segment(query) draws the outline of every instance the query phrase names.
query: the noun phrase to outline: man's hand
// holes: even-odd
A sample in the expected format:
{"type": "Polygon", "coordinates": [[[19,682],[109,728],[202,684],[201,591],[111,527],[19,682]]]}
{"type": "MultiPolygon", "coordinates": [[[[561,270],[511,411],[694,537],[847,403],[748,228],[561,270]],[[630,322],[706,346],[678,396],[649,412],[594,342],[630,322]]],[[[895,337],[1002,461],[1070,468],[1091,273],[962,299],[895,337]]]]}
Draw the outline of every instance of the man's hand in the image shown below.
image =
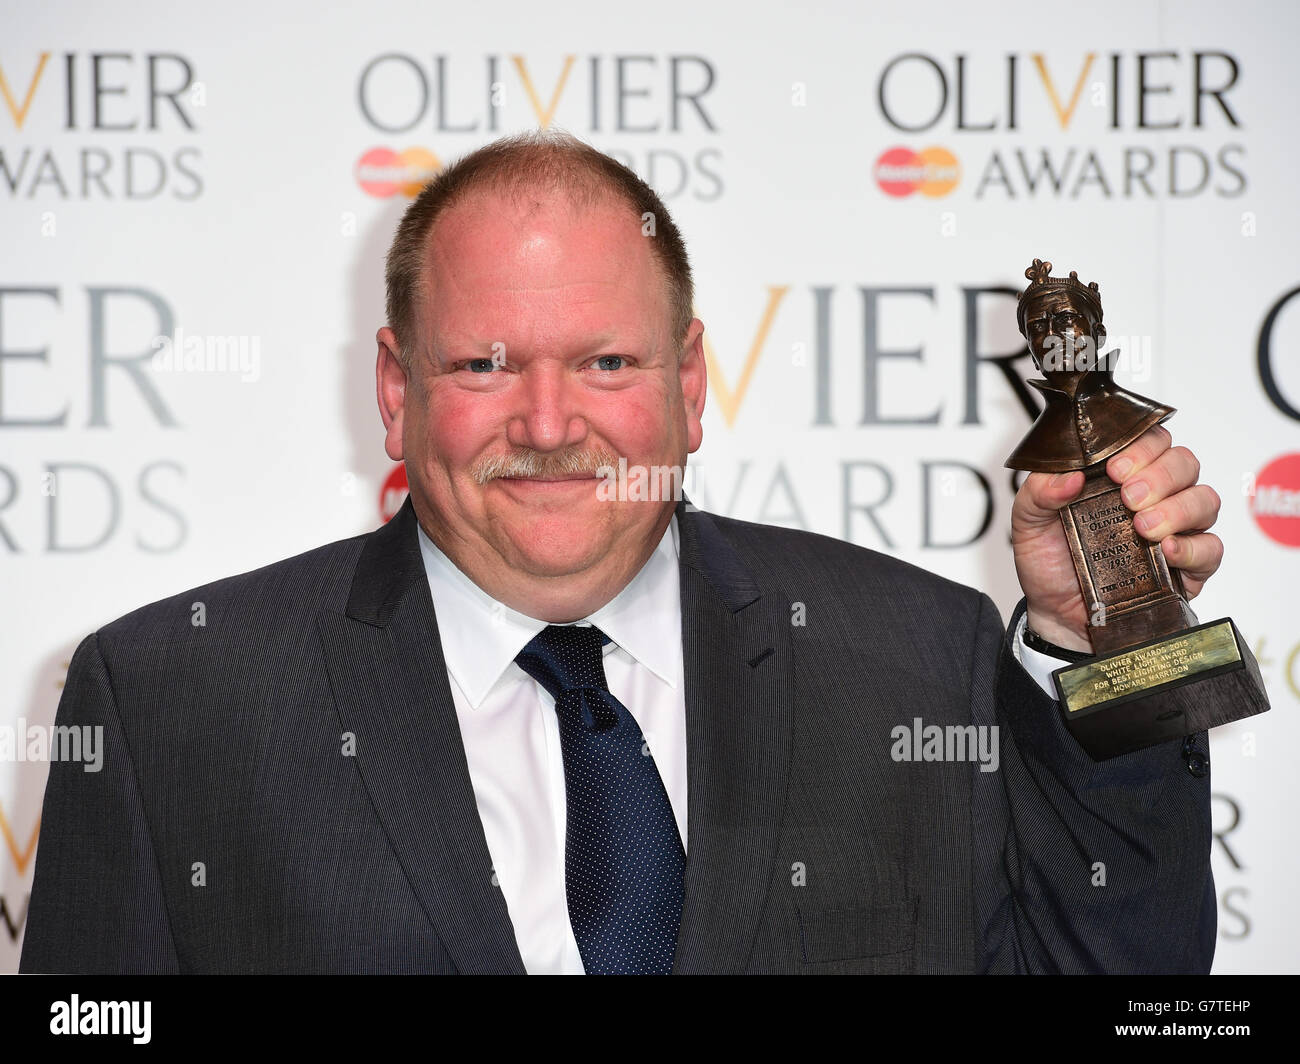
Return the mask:
{"type": "MultiPolygon", "coordinates": [[[[1201,464],[1187,447],[1171,447],[1172,436],[1163,426],[1155,426],[1107,461],[1106,472],[1122,489],[1121,499],[1134,512],[1137,530],[1146,540],[1157,541],[1170,567],[1180,569],[1186,598],[1193,599],[1222,562],[1223,544],[1217,535],[1205,531],[1216,522],[1222,500],[1212,487],[1196,483],[1201,464]]],[[[1045,639],[1066,648],[1092,652],[1087,632],[1090,604],[1084,603],[1058,511],[1081,493],[1085,475],[1078,471],[1064,474],[1030,473],[1017,494],[1012,509],[1012,542],[1017,575],[1027,601],[1027,626],[1045,639]]]]}

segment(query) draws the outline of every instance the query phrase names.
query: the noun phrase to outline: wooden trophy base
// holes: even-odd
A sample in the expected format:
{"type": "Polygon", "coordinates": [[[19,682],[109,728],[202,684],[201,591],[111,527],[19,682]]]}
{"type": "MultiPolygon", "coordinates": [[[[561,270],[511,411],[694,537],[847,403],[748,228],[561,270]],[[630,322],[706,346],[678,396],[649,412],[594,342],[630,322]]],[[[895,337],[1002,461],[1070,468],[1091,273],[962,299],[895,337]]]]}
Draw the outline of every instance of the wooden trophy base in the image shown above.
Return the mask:
{"type": "Polygon", "coordinates": [[[1086,469],[1083,493],[1060,512],[1084,600],[1090,610],[1089,638],[1098,657],[1053,672],[1066,726],[1094,760],[1103,760],[1263,712],[1270,707],[1256,661],[1232,621],[1227,618],[1201,626],[1184,597],[1180,573],[1169,568],[1159,545],[1142,538],[1103,462],[1086,469]]]}
{"type": "Polygon", "coordinates": [[[1052,672],[1067,728],[1094,760],[1102,760],[1203,731],[1266,711],[1269,704],[1258,665],[1233,621],[1225,618],[1052,672]]]}

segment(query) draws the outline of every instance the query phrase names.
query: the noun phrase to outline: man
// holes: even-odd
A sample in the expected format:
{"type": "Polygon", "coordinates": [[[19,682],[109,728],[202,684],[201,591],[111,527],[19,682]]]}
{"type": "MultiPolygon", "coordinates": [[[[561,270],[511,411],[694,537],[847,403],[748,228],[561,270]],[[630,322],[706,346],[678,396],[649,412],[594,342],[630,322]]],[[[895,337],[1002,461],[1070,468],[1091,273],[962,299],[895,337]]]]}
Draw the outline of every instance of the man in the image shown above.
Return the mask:
{"type": "MultiPolygon", "coordinates": [[[[389,325],[378,332],[377,386],[389,457],[406,462],[411,497],[387,527],[145,607],[87,637],[73,659],[58,721],[105,726],[105,767],[93,776],[52,764],[22,966],[25,971],[776,972],[1208,970],[1215,931],[1207,775],[1178,742],[1094,764],[1065,732],[1052,699],[1018,661],[1052,664],[1022,645],[1021,620],[1065,654],[1088,648],[1075,579],[1055,512],[1080,486],[1031,475],[1013,510],[1016,566],[1026,596],[1007,636],[989,597],[888,557],[824,537],[708,516],[685,501],[606,491],[610,470],[682,467],[699,444],[707,378],[684,246],[662,202],[625,168],[564,134],[532,134],[490,144],[439,175],[406,212],[388,258],[389,325]],[[895,761],[893,732],[915,720],[1000,737],[993,763],[895,761]],[[207,626],[190,625],[193,602],[205,602],[207,626]]],[[[1219,564],[1221,545],[1211,533],[1219,499],[1196,482],[1196,460],[1157,428],[1111,461],[1193,595],[1219,564]]]]}

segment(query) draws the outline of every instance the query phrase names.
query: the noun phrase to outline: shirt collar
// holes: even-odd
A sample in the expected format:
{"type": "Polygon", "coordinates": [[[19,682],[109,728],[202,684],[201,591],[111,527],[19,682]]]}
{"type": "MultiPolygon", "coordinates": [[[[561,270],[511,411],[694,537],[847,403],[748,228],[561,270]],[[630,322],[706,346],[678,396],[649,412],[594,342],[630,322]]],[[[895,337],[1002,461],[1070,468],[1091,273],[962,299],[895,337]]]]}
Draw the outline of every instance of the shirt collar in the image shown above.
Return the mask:
{"type": "MultiPolygon", "coordinates": [[[[463,573],[432,541],[417,523],[419,544],[433,602],[446,666],[472,708],[477,709],[494,685],[513,664],[516,656],[548,623],[525,615],[495,600],[463,573]]],[[[578,623],[588,622],[600,628],[612,641],[674,689],[679,686],[681,669],[679,534],[675,513],[658,546],[642,568],[615,598],[578,623]]]]}

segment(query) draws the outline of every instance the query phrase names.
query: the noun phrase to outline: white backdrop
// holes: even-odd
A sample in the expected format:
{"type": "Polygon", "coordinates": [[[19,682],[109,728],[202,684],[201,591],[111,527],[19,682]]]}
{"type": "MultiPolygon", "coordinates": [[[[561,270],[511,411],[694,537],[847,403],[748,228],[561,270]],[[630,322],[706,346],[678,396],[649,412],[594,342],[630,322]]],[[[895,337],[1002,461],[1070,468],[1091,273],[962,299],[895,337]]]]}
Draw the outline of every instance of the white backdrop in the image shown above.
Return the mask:
{"type": "MultiPolygon", "coordinates": [[[[1012,482],[1001,464],[1031,421],[992,356],[1017,352],[1013,297],[990,290],[1018,290],[1035,255],[1100,283],[1111,339],[1130,354],[1120,381],[1179,409],[1170,426],[1223,497],[1224,566],[1195,605],[1202,621],[1230,614],[1259,654],[1274,711],[1213,734],[1220,972],[1300,970],[1300,923],[1288,901],[1300,864],[1291,829],[1300,696],[1300,456],[1300,313],[1295,188],[1298,9],[1288,3],[929,4],[784,6],[666,2],[614,14],[607,3],[462,5],[385,1],[350,10],[244,0],[220,5],[8,3],[0,17],[0,575],[1,725],[51,724],[71,651],[86,633],[147,601],[375,527],[389,474],[373,392],[374,331],[382,324],[382,258],[408,195],[385,178],[405,164],[407,181],[506,132],[553,123],[622,158],[658,187],[689,241],[712,361],[705,443],[686,488],[702,508],[846,537],[990,591],[1006,614],[1019,596],[1007,543],[1012,482]],[[155,336],[224,337],[247,359],[238,370],[161,371],[149,365],[155,336]],[[908,163],[919,158],[930,183],[909,192],[908,163]]],[[[0,971],[16,969],[34,865],[45,763],[0,762],[0,971]]],[[[1027,354],[1012,363],[1013,377],[1032,375],[1027,354]]]]}

